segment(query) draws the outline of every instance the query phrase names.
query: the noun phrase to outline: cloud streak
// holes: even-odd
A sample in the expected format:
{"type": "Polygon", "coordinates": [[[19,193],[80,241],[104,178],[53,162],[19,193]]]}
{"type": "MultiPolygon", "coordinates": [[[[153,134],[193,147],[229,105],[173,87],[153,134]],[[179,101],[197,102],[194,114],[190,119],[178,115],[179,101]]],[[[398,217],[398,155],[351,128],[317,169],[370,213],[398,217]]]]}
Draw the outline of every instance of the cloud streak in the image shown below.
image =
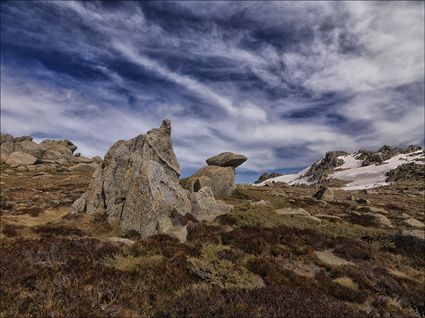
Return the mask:
{"type": "Polygon", "coordinates": [[[296,169],[307,165],[327,151],[334,149],[353,151],[363,147],[376,148],[383,144],[403,145],[424,142],[424,4],[420,2],[246,2],[242,3],[216,2],[79,2],[63,1],[33,2],[29,4],[11,2],[1,3],[1,113],[2,131],[14,134],[30,134],[40,137],[67,138],[76,142],[85,155],[103,154],[115,140],[130,138],[158,125],[164,117],[172,118],[175,151],[186,174],[201,166],[206,158],[222,151],[234,151],[246,154],[250,160],[239,169],[240,181],[251,181],[255,174],[267,169],[296,169]]]}

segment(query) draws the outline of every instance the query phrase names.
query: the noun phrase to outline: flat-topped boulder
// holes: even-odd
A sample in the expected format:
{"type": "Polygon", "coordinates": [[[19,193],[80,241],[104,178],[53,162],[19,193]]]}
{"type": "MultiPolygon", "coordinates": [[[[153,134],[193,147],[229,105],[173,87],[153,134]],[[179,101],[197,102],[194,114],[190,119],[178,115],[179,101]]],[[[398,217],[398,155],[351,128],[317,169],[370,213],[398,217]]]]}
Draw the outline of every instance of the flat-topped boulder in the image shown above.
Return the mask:
{"type": "Polygon", "coordinates": [[[239,154],[235,154],[231,152],[223,152],[206,160],[206,163],[210,166],[230,167],[234,167],[235,168],[239,166],[246,161],[247,161],[247,157],[243,155],[239,154]]]}

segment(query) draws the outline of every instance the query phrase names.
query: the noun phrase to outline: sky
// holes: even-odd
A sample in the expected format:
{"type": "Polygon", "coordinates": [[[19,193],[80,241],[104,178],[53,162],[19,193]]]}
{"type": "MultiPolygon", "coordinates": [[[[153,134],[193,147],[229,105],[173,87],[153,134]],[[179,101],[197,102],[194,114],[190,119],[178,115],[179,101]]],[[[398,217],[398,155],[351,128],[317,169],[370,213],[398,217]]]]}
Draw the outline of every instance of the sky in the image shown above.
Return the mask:
{"type": "Polygon", "coordinates": [[[182,168],[182,175],[186,176],[205,164],[205,159],[226,150],[246,155],[249,160],[237,169],[237,181],[252,182],[264,171],[296,172],[309,165],[330,150],[356,151],[361,148],[377,149],[384,144],[403,146],[410,144],[424,144],[424,2],[354,2],[270,2],[213,2],[181,1],[176,2],[36,1],[1,1],[1,131],[17,136],[32,135],[37,139],[71,139],[78,147],[78,151],[87,156],[103,155],[115,141],[134,137],[158,126],[165,117],[171,119],[174,150],[182,168]]]}

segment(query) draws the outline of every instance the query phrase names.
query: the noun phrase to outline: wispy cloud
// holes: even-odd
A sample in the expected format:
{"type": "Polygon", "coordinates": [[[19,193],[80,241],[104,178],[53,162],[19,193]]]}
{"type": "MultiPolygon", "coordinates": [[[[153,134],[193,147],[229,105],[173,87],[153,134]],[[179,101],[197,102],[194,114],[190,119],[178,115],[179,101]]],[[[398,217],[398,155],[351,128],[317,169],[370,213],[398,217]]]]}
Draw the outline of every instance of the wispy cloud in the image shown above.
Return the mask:
{"type": "Polygon", "coordinates": [[[303,167],[330,149],[356,150],[361,147],[377,147],[383,143],[399,145],[424,142],[424,2],[238,2],[113,2],[34,1],[1,3],[1,82],[2,130],[16,135],[31,134],[41,137],[66,138],[74,140],[86,155],[103,154],[114,141],[132,137],[158,125],[162,118],[172,118],[175,150],[185,173],[201,166],[207,157],[222,151],[233,151],[245,153],[250,159],[240,169],[252,178],[252,173],[264,170],[303,167]]]}

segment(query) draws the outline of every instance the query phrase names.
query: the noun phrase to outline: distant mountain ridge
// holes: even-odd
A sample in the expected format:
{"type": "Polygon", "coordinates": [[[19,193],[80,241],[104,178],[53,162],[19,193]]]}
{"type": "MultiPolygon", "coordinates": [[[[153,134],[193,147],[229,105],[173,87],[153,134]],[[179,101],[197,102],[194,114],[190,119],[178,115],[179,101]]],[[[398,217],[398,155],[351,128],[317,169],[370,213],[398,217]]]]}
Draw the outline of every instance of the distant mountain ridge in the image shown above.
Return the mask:
{"type": "Polygon", "coordinates": [[[418,145],[411,145],[405,148],[393,147],[385,145],[376,152],[363,149],[351,154],[343,151],[334,151],[328,152],[320,159],[305,169],[295,174],[275,176],[268,178],[266,177],[271,174],[264,173],[255,183],[259,187],[271,182],[283,182],[289,184],[305,184],[309,185],[318,184],[331,184],[338,180],[344,184],[341,188],[347,190],[354,190],[372,188],[389,184],[391,182],[399,180],[424,176],[425,162],[425,154],[423,148],[418,145]]]}

